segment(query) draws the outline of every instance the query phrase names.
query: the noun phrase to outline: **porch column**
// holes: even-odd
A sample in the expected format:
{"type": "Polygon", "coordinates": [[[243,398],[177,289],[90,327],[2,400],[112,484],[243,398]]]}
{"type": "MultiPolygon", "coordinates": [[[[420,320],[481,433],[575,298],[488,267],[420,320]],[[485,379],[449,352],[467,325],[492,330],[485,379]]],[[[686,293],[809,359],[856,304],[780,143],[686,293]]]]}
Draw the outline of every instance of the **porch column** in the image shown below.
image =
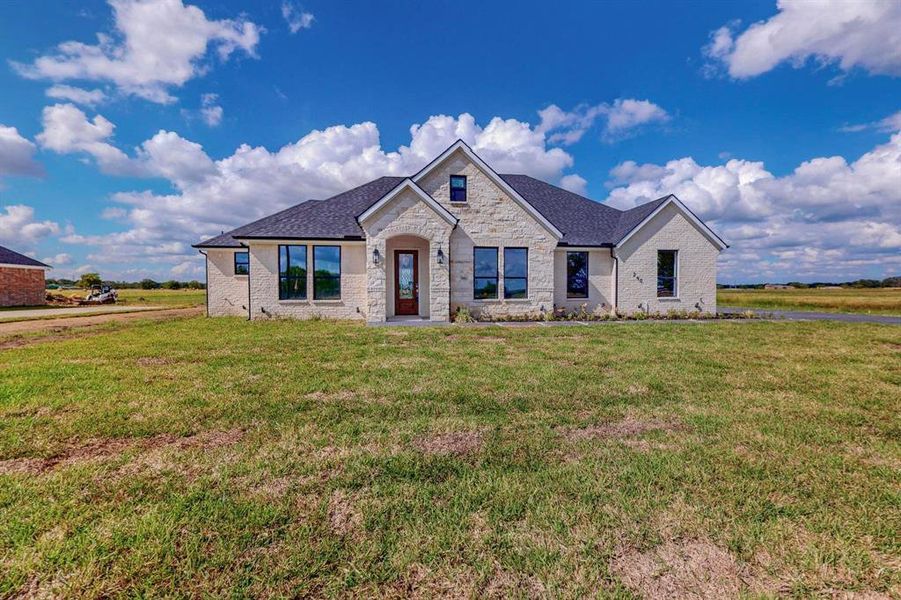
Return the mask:
{"type": "Polygon", "coordinates": [[[449,235],[436,236],[430,240],[429,247],[430,299],[430,321],[448,322],[450,318],[450,278],[449,274],[450,260],[450,250],[449,235]],[[438,264],[438,252],[440,248],[443,253],[443,264],[438,264]]]}
{"type": "Polygon", "coordinates": [[[367,302],[368,308],[366,318],[368,322],[385,322],[387,317],[386,309],[387,297],[387,256],[385,240],[378,237],[367,236],[366,255],[367,290],[367,302]],[[380,259],[379,264],[375,265],[373,261],[373,255],[375,250],[379,251],[380,259]]]}

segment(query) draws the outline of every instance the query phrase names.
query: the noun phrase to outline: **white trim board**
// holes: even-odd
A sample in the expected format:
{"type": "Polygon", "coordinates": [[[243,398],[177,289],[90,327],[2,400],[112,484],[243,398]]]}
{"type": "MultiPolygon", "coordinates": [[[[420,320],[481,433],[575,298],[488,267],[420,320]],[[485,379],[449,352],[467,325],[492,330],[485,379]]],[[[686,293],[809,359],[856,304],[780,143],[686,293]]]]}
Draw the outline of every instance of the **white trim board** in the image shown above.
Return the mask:
{"type": "Polygon", "coordinates": [[[358,223],[362,223],[371,217],[405,190],[411,190],[427,205],[435,212],[452,226],[456,226],[458,219],[446,209],[437,202],[419,186],[416,182],[409,178],[404,180],[365,211],[357,217],[358,223]]]}
{"type": "Polygon", "coordinates": [[[32,269],[42,270],[47,271],[53,268],[49,266],[26,265],[7,263],[0,263],[0,268],[9,268],[32,269]]]}
{"type": "Polygon", "coordinates": [[[717,234],[693,214],[676,196],[671,194],[667,199],[642,221],[628,232],[620,241],[615,244],[615,248],[620,248],[636,233],[667,207],[672,205],[710,240],[721,251],[729,247],[717,234]]]}
{"type": "Polygon", "coordinates": [[[459,139],[411,178],[414,183],[419,181],[456,151],[461,151],[475,164],[499,187],[506,193],[530,215],[558,239],[562,239],[564,234],[549,221],[506,182],[464,142],[459,139]]]}

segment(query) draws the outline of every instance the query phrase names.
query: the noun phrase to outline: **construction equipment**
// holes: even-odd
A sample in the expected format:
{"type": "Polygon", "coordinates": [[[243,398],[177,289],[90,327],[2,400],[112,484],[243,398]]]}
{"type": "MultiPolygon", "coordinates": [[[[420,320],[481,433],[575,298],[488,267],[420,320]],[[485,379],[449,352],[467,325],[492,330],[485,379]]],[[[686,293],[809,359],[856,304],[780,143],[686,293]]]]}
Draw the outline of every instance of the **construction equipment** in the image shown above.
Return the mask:
{"type": "Polygon", "coordinates": [[[116,290],[107,285],[95,285],[97,284],[91,286],[90,291],[80,303],[81,304],[113,304],[117,302],[118,298],[118,294],[116,290]]]}

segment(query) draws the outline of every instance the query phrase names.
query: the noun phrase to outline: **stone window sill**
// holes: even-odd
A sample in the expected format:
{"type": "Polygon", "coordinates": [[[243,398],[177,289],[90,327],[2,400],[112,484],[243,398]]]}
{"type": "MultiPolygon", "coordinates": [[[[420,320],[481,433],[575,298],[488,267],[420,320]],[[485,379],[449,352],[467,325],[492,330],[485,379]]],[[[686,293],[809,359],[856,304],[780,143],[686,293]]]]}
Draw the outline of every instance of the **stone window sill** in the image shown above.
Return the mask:
{"type": "Polygon", "coordinates": [[[682,300],[678,297],[659,297],[658,296],[657,301],[662,302],[679,302],[682,300]]]}

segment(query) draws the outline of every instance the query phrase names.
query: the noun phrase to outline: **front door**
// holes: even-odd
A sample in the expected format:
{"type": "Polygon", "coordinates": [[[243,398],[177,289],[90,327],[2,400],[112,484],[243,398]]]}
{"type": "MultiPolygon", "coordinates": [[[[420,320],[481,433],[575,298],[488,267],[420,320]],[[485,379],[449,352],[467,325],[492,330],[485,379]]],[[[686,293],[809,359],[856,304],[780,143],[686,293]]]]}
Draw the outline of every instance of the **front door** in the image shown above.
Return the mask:
{"type": "Polygon", "coordinates": [[[395,315],[419,315],[419,309],[418,296],[419,292],[418,277],[418,252],[414,250],[395,250],[395,315]]]}

